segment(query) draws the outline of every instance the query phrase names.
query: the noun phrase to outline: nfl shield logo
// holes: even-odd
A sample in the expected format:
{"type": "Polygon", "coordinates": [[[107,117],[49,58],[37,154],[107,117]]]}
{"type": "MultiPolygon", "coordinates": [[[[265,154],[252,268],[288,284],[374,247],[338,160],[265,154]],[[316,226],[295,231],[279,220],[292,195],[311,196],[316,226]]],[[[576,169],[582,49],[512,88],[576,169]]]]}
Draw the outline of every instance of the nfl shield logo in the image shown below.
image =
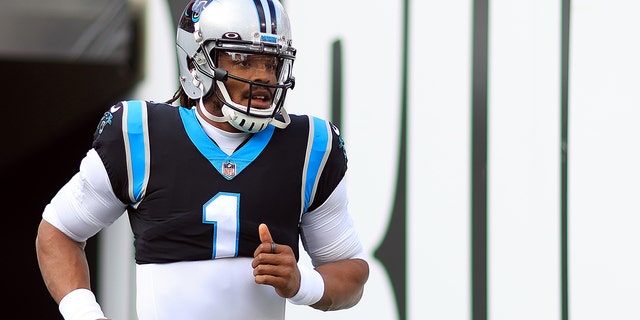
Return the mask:
{"type": "Polygon", "coordinates": [[[234,177],[236,174],[236,164],[229,161],[230,162],[223,163],[222,166],[222,172],[225,177],[229,179],[234,177]]]}

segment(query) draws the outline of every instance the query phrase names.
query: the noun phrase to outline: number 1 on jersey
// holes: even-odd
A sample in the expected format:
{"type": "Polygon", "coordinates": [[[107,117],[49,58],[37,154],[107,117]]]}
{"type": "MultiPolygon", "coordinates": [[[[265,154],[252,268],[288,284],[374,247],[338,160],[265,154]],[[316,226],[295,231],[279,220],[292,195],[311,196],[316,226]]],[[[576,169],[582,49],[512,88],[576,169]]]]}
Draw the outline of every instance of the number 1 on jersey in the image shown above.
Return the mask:
{"type": "Polygon", "coordinates": [[[203,223],[213,225],[214,229],[212,243],[213,241],[212,259],[220,258],[233,257],[237,256],[238,248],[239,224],[239,208],[240,194],[233,193],[219,192],[213,198],[203,205],[203,223]]]}

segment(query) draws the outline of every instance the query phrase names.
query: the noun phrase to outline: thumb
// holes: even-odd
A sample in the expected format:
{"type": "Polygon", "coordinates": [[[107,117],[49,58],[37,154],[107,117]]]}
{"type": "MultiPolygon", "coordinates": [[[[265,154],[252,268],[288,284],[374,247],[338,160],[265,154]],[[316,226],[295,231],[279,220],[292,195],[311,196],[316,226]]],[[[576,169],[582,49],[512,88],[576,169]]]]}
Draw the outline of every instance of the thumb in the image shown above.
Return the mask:
{"type": "Polygon", "coordinates": [[[262,223],[259,226],[259,233],[260,241],[263,243],[267,242],[269,243],[273,242],[272,237],[266,224],[262,223]]]}

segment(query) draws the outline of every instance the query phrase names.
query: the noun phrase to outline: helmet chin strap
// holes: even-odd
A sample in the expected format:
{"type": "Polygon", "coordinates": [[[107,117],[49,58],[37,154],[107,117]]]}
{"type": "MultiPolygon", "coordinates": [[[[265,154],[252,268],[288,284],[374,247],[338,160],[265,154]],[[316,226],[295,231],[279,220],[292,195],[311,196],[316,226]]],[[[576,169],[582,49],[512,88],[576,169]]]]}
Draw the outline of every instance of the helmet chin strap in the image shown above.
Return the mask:
{"type": "Polygon", "coordinates": [[[283,129],[287,127],[291,121],[290,117],[284,107],[284,106],[279,110],[281,110],[280,112],[283,117],[284,121],[281,121],[275,118],[273,118],[273,119],[270,124],[271,124],[278,128],[283,129]]]}
{"type": "Polygon", "coordinates": [[[203,85],[201,81],[198,87],[201,91],[201,94],[199,99],[198,100],[198,106],[203,115],[207,118],[213,121],[218,122],[227,122],[232,119],[231,118],[230,116],[217,116],[209,112],[205,107],[203,102],[204,92],[203,85]]]}
{"type": "Polygon", "coordinates": [[[209,119],[216,122],[227,122],[232,119],[231,118],[230,116],[217,116],[209,112],[204,106],[202,97],[200,97],[198,101],[198,106],[204,116],[209,119]]]}

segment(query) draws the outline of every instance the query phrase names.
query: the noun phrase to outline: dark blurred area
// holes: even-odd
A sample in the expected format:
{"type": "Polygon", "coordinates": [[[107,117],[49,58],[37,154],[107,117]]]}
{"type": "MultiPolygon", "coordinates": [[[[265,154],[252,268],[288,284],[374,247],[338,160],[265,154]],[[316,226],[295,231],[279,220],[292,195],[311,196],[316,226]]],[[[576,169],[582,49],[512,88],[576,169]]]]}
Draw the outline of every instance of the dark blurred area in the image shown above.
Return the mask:
{"type": "MultiPolygon", "coordinates": [[[[2,154],[0,165],[3,184],[2,201],[5,205],[2,241],[7,251],[4,261],[6,295],[2,302],[20,319],[61,319],[57,306],[47,291],[39,272],[34,245],[38,225],[43,209],[56,192],[78,169],[80,161],[91,146],[93,133],[103,112],[112,104],[126,95],[142,78],[141,67],[143,12],[128,0],[0,0],[0,69],[3,77],[4,119],[2,123],[2,154]]],[[[92,238],[86,246],[95,288],[96,271],[96,240],[92,238]]]]}

